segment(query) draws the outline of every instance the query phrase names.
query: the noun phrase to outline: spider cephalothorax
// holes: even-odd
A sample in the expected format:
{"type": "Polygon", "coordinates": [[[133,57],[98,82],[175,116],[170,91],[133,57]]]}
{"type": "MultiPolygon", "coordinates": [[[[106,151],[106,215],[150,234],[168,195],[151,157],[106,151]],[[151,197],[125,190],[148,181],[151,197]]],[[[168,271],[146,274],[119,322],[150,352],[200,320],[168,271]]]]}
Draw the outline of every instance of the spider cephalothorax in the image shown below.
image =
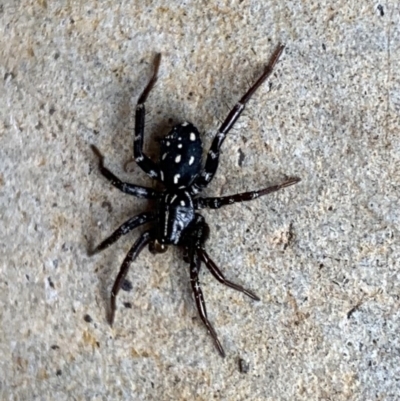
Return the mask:
{"type": "Polygon", "coordinates": [[[221,356],[226,356],[215,331],[208,319],[204,300],[199,281],[200,266],[202,261],[218,281],[245,294],[255,300],[260,300],[254,293],[226,279],[215,263],[211,260],[204,248],[210,230],[204,218],[196,211],[203,208],[217,209],[225,205],[251,200],[299,182],[300,178],[290,178],[278,185],[268,187],[261,190],[214,198],[197,196],[212,181],[218,166],[220,148],[227,134],[241,114],[250,98],[271,73],[285,46],[279,45],[272,56],[262,75],[233,108],[219,129],[208,153],[204,168],[202,166],[202,157],[203,149],[199,132],[193,124],[186,122],[175,126],[161,142],[159,163],[155,163],[142,152],[143,145],[145,110],[145,102],[156,81],[161,58],[160,54],[155,58],[153,75],[140,97],[136,109],[135,122],[134,155],[135,161],[143,171],[163,184],[164,190],[160,191],[123,182],[104,166],[103,156],[93,144],[92,148],[99,160],[100,172],[117,188],[123,192],[137,197],[156,200],[156,209],[151,212],[145,212],[133,217],[120,226],[115,232],[96,247],[91,254],[100,252],[115,242],[121,237],[140,225],[149,224],[149,228],[138,238],[125,257],[111,292],[111,309],[109,323],[113,324],[116,307],[116,297],[123,283],[131,263],[147,244],[153,253],[165,252],[169,244],[182,247],[184,251],[184,261],[190,264],[190,280],[200,316],[211,335],[221,356]]]}

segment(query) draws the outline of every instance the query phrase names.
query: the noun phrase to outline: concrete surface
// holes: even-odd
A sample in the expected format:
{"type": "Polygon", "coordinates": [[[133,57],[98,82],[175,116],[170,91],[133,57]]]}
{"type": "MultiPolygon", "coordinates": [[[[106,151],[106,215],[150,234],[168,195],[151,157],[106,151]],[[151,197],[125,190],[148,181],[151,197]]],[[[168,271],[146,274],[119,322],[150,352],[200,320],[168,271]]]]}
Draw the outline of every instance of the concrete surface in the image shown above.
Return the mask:
{"type": "Polygon", "coordinates": [[[177,1],[1,1],[0,5],[0,225],[0,400],[398,400],[400,396],[399,176],[400,146],[400,7],[398,2],[258,1],[181,2],[177,1]],[[224,116],[258,75],[279,41],[288,46],[271,78],[258,92],[224,144],[219,173],[204,194],[215,196],[262,188],[294,175],[303,178],[300,184],[252,202],[203,213],[212,227],[207,250],[228,277],[255,291],[263,299],[257,303],[217,283],[206,270],[201,278],[210,316],[228,356],[221,360],[199,319],[190,292],[187,267],[176,248],[156,257],[145,250],[128,273],[133,290],[121,293],[114,327],[110,329],[106,319],[110,289],[124,256],[141,228],[94,258],[87,257],[87,247],[102,240],[127,218],[146,209],[149,203],[119,193],[99,173],[89,145],[94,142],[106,156],[106,165],[124,180],[150,186],[156,185],[132,163],[133,112],[137,98],[151,74],[154,53],[163,52],[159,82],[147,101],[146,150],[157,158],[157,141],[174,123],[190,120],[201,130],[206,149],[224,116]],[[247,374],[239,371],[239,361],[248,366],[247,374]]]}

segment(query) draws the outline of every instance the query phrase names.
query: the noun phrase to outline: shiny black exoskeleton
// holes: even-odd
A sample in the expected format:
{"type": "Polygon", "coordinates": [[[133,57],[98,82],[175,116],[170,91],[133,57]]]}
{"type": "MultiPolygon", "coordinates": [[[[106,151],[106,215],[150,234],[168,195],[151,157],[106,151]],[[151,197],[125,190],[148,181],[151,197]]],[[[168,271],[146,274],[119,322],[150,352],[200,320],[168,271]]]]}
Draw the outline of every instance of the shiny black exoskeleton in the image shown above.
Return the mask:
{"type": "Polygon", "coordinates": [[[159,161],[157,164],[142,152],[145,120],[145,102],[156,81],[161,58],[159,53],[155,59],[153,75],[140,97],[136,108],[135,121],[134,158],[139,167],[151,177],[162,183],[165,189],[160,191],[123,182],[104,166],[103,156],[93,144],[92,149],[99,159],[100,172],[117,188],[123,192],[140,198],[155,199],[157,207],[153,212],[145,212],[133,217],[124,223],[111,235],[89,253],[94,254],[100,252],[115,242],[121,237],[140,225],[149,224],[149,228],[138,238],[125,257],[111,292],[111,309],[109,321],[113,325],[116,308],[116,298],[132,262],[147,244],[153,253],[165,252],[169,244],[184,248],[184,261],[190,264],[190,280],[200,317],[210,333],[221,356],[226,356],[215,331],[208,319],[203,295],[199,281],[199,272],[202,261],[218,281],[245,294],[255,300],[260,300],[254,293],[226,279],[215,263],[210,258],[204,248],[209,232],[209,228],[204,218],[196,211],[203,208],[217,209],[225,205],[252,200],[264,195],[274,192],[299,182],[300,178],[291,178],[278,185],[271,186],[260,190],[221,197],[210,198],[198,196],[199,192],[211,182],[217,170],[221,146],[227,134],[243,111],[247,102],[264,81],[269,77],[285,46],[279,45],[275,51],[261,76],[232,109],[218,131],[209,150],[204,167],[202,163],[203,148],[198,130],[192,123],[185,122],[174,127],[162,141],[159,161]]]}

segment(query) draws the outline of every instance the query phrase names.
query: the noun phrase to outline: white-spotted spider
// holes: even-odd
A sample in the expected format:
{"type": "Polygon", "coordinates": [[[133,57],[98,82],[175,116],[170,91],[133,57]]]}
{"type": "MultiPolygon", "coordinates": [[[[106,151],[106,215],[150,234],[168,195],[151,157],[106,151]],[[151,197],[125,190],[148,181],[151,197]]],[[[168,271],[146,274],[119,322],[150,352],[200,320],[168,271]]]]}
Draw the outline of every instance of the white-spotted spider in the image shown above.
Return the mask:
{"type": "Polygon", "coordinates": [[[113,324],[116,308],[116,298],[131,264],[147,244],[153,253],[164,253],[169,245],[175,245],[184,248],[184,261],[190,264],[190,281],[200,317],[210,333],[221,356],[226,355],[215,331],[207,317],[205,302],[199,281],[199,272],[202,261],[219,282],[245,294],[254,300],[260,300],[254,293],[226,279],[215,263],[211,260],[204,247],[209,233],[209,228],[203,216],[195,211],[205,208],[215,209],[238,202],[248,201],[279,190],[299,182],[300,178],[290,178],[280,184],[256,191],[221,197],[202,197],[197,195],[212,181],[218,167],[220,148],[228,133],[245,108],[246,104],[255,92],[270,75],[284,48],[283,44],[279,45],[273,54],[261,77],[256,81],[230,112],[220,127],[208,153],[204,169],[202,165],[203,148],[198,129],[193,124],[186,122],[175,126],[161,142],[160,160],[157,164],[142,152],[145,120],[145,102],[156,81],[161,58],[160,53],[155,58],[153,75],[140,97],[136,109],[135,121],[134,158],[139,167],[152,178],[161,182],[165,189],[160,191],[123,182],[104,166],[103,156],[95,146],[91,146],[99,161],[100,172],[114,186],[123,192],[137,197],[156,200],[156,209],[151,212],[145,212],[133,217],[120,226],[116,231],[97,246],[90,254],[95,254],[103,250],[115,242],[121,237],[140,225],[149,224],[149,228],[138,238],[125,257],[112,289],[111,296],[111,310],[108,323],[113,324]]]}

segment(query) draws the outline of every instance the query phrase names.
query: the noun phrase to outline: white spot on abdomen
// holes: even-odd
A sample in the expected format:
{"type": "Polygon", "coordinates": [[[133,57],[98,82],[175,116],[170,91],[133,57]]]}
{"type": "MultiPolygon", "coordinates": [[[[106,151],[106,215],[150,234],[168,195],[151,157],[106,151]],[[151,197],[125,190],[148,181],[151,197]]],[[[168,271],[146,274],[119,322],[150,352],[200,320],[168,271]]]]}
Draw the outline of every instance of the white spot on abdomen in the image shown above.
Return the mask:
{"type": "Polygon", "coordinates": [[[181,160],[181,155],[177,155],[175,159],[175,163],[179,163],[181,160]]]}
{"type": "Polygon", "coordinates": [[[177,184],[180,178],[180,174],[176,174],[174,177],[174,184],[177,184]]]}
{"type": "Polygon", "coordinates": [[[192,132],[191,134],[190,132],[190,139],[191,141],[195,141],[196,139],[196,134],[192,132]]]}

